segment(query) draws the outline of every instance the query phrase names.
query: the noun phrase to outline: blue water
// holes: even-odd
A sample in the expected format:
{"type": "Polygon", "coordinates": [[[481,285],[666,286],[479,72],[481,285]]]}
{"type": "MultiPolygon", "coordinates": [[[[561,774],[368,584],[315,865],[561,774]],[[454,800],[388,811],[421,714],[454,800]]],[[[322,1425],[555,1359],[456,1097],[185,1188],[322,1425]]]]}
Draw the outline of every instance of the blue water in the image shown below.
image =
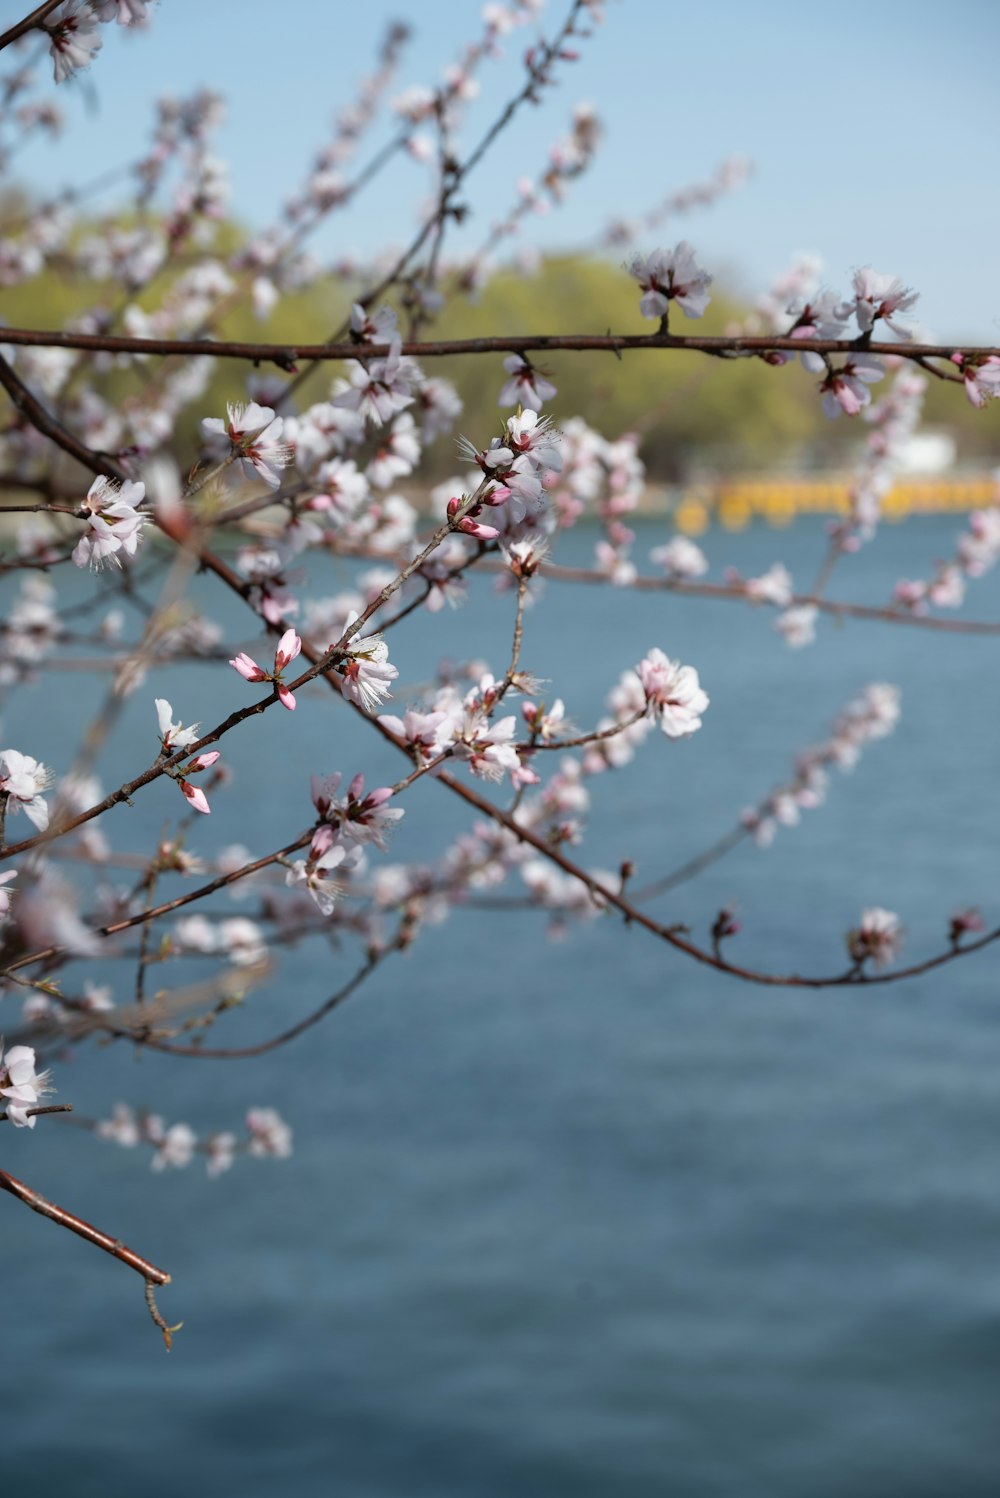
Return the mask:
{"type": "MultiPolygon", "coordinates": [[[[153,1177],[141,1152],[121,1151],[59,1124],[3,1134],[3,1165],[118,1234],[175,1274],[162,1309],[187,1324],[168,1358],[146,1317],[136,1276],[3,1198],[3,1470],[36,1498],[171,1498],[179,1492],[372,1498],[618,1498],[840,1498],[992,1498],[1000,1488],[1000,1086],[1000,998],[992,949],[909,984],[852,992],[783,992],[726,981],[607,917],[550,943],[536,913],[468,912],[425,938],[307,1038],[261,1060],[224,1064],[86,1047],[56,1067],[60,1096],[94,1114],[119,1097],[209,1129],[237,1124],[248,1104],[273,1102],[297,1129],[291,1161],[243,1161],[216,1183],[192,1169],[153,1177]]],[[[997,920],[997,643],[880,625],[824,624],[815,648],[788,652],[762,610],[552,585],[528,619],[524,665],[553,680],[578,724],[592,722],[616,676],[654,644],[697,665],[713,703],[695,740],[649,742],[630,772],[591,783],[596,802],[583,860],[605,868],[633,856],[643,880],[676,865],[725,831],[867,680],[892,680],[903,689],[903,724],[832,786],[829,803],[762,853],[748,845],[654,908],[703,932],[721,903],[736,901],[745,927],[733,954],[768,967],[833,971],[843,965],[842,934],[864,905],[880,902],[904,917],[912,958],[939,948],[949,912],[974,901],[997,920]]],[[[235,836],[266,853],[308,822],[308,774],[368,762],[359,728],[319,689],[303,695],[294,721],[272,711],[226,743],[235,779],[193,841],[204,854],[235,836]]],[[[136,695],[100,769],[109,787],[155,749],[152,697],[166,694],[183,720],[215,720],[246,697],[225,666],[156,674],[136,695]]],[[[465,613],[425,617],[393,649],[405,698],[444,652],[506,663],[510,601],[485,591],[465,613]]],[[[234,1043],[270,1033],[313,1007],[349,971],[355,956],[307,943],[286,955],[274,980],[215,1036],[234,1043]]],[[[6,739],[66,770],[85,690],[78,677],[45,676],[4,709],[6,739]]],[[[882,600],[898,575],[926,575],[958,524],[934,519],[893,531],[844,567],[835,595],[882,600]]],[[[712,561],[755,572],[779,556],[808,584],[822,543],[815,528],[708,537],[712,561]]],[[[444,790],[419,785],[394,852],[432,859],[462,822],[444,790]]],[[[178,812],[176,791],[161,781],[105,820],[116,847],[139,848],[178,812]]],[[[970,612],[1000,618],[1000,590],[993,577],[976,584],[970,612]]],[[[234,645],[251,639],[229,603],[216,612],[234,645]]],[[[372,776],[398,774],[398,760],[377,745],[372,776]]],[[[121,963],[105,966],[117,986],[130,983],[121,963]]],[[[313,591],[332,591],[311,563],[313,591]]]]}

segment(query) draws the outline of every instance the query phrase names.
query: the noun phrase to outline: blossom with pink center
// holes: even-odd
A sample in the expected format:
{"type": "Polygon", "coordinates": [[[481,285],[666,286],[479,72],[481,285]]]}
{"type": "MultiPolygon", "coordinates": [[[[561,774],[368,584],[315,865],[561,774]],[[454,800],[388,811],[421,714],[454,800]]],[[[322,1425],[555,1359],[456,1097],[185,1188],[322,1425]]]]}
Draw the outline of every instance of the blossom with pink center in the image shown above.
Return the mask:
{"type": "Polygon", "coordinates": [[[841,368],[832,370],[820,384],[824,413],[831,418],[836,418],[842,412],[848,415],[857,415],[860,410],[871,403],[871,395],[866,386],[883,379],[885,371],[881,362],[873,356],[861,354],[851,354],[841,368]]]}
{"type": "Polygon", "coordinates": [[[438,711],[420,713],[408,708],[403,719],[388,715],[381,715],[378,721],[405,743],[419,763],[425,764],[449,747],[452,740],[448,728],[450,721],[448,713],[438,711]]]}
{"type": "MultiPolygon", "coordinates": [[[[840,302],[833,292],[825,291],[805,302],[793,302],[787,310],[796,320],[786,336],[807,342],[813,339],[835,339],[843,336],[851,307],[840,302]]],[[[804,367],[814,373],[821,373],[825,367],[822,356],[804,349],[799,357],[804,367]]]]}
{"type": "Polygon", "coordinates": [[[274,684],[280,701],[287,710],[295,710],[296,702],[293,693],[282,681],[282,672],[301,652],[301,639],[293,628],[288,628],[281,637],[275,653],[273,670],[268,671],[261,667],[243,651],[228,662],[246,681],[254,683],[269,682],[274,684]]]}
{"type": "Polygon", "coordinates": [[[42,764],[33,757],[12,749],[0,751],[0,796],[4,797],[7,810],[15,813],[21,809],[37,829],[43,832],[47,829],[49,818],[48,807],[41,794],[52,782],[52,773],[42,764]]]}
{"type": "Polygon", "coordinates": [[[640,302],[640,311],[645,318],[658,319],[667,314],[670,300],[675,300],[688,319],[702,316],[710,300],[707,289],[713,278],[697,265],[692,247],[687,241],[681,241],[672,251],[657,250],[647,257],[637,255],[629,262],[628,271],[639,283],[644,293],[640,302]]]}
{"type": "Polygon", "coordinates": [[[461,739],[457,740],[454,749],[456,756],[466,761],[473,774],[482,779],[498,783],[507,773],[512,777],[522,770],[520,758],[512,742],[516,735],[516,718],[511,714],[491,724],[484,714],[475,715],[468,723],[461,739]]]}
{"type": "Polygon", "coordinates": [[[0,1093],[8,1119],[18,1127],[35,1127],[35,1119],[27,1115],[27,1110],[38,1106],[41,1098],[51,1090],[48,1073],[35,1074],[35,1049],[22,1045],[14,1045],[5,1054],[0,1044],[0,1093]]]}
{"type": "Polygon", "coordinates": [[[566,731],[568,726],[566,719],[565,708],[562,699],[557,699],[547,709],[529,701],[522,704],[522,715],[530,730],[532,738],[547,743],[566,731]]]}
{"type": "Polygon", "coordinates": [[[342,811],[340,830],[342,837],[360,844],[371,842],[383,851],[387,851],[386,836],[405,813],[403,808],[387,805],[393,794],[391,787],[379,787],[363,797],[364,777],[360,774],[353,779],[349,788],[347,802],[342,811]]]}
{"type": "Polygon", "coordinates": [[[657,720],[664,734],[672,738],[690,736],[702,726],[701,715],[709,706],[709,697],[700,687],[697,669],[670,660],[660,649],[652,648],[636,668],[651,715],[657,720]]]}
{"type": "Polygon", "coordinates": [[[372,359],[367,368],[359,363],[352,364],[349,371],[350,386],[332,397],[331,405],[355,411],[365,420],[379,427],[414,402],[413,388],[417,380],[418,371],[413,361],[401,355],[401,338],[394,336],[390,344],[390,352],[386,357],[372,359]]]}
{"type": "Polygon", "coordinates": [[[855,296],[854,307],[858,322],[863,332],[870,332],[876,321],[881,319],[901,337],[910,338],[910,331],[894,321],[896,314],[914,307],[920,295],[905,287],[900,279],[874,271],[869,265],[855,272],[853,282],[855,296]]]}
{"type": "Polygon", "coordinates": [[[286,871],[286,884],[292,888],[303,885],[324,916],[332,914],[337,899],[347,886],[342,875],[349,873],[357,864],[360,854],[356,851],[351,852],[340,842],[330,840],[336,836],[331,828],[322,829],[327,835],[314,841],[307,859],[294,861],[286,871]]]}
{"type": "Polygon", "coordinates": [[[398,669],[388,661],[388,647],[381,635],[377,634],[368,637],[352,639],[345,653],[346,658],[336,665],[341,674],[341,694],[370,714],[391,696],[390,684],[398,675],[398,669]]]}
{"type": "Polygon", "coordinates": [[[137,507],[145,498],[145,484],[127,481],[121,486],[102,475],[94,479],[83,506],[90,512],[86,529],[74,548],[72,559],[77,566],[99,568],[109,560],[121,567],[121,552],[130,557],[135,556],[142,529],[149,517],[138,512],[137,507]]]}
{"type": "Polygon", "coordinates": [[[989,399],[1000,398],[1000,356],[990,355],[979,361],[970,361],[962,353],[954,353],[950,360],[962,369],[965,391],[970,403],[981,409],[989,399]]]}
{"type": "Polygon", "coordinates": [[[270,488],[277,489],[281,483],[280,470],[291,462],[294,452],[289,444],[282,441],[283,419],[276,416],[273,409],[251,402],[245,405],[227,404],[227,421],[217,418],[204,418],[201,423],[202,432],[209,446],[217,451],[228,441],[229,448],[249,477],[256,473],[270,488]]]}
{"type": "Polygon", "coordinates": [[[903,941],[903,930],[898,916],[880,907],[872,907],[862,911],[858,927],[850,930],[845,939],[849,954],[854,962],[860,965],[870,958],[876,967],[883,967],[895,958],[903,941]]]}
{"type": "Polygon", "coordinates": [[[48,16],[42,28],[48,34],[50,51],[53,61],[55,83],[61,83],[70,78],[78,70],[87,67],[102,44],[95,15],[90,5],[83,0],[65,0],[65,3],[48,16]]]}
{"type": "Polygon", "coordinates": [[[536,410],[530,408],[519,411],[507,420],[505,428],[506,445],[512,453],[528,456],[532,465],[537,469],[550,470],[557,473],[562,470],[562,458],[558,445],[559,433],[553,431],[549,418],[540,418],[536,410]]]}
{"type": "Polygon", "coordinates": [[[397,331],[397,315],[392,307],[384,306],[374,311],[367,311],[359,302],[352,305],[350,316],[350,327],[351,337],[359,341],[378,343],[389,343],[397,331]]]}
{"type": "Polygon", "coordinates": [[[558,389],[547,379],[523,356],[515,354],[504,359],[504,367],[510,377],[502,387],[497,403],[503,407],[519,405],[534,412],[539,412],[545,402],[554,399],[558,389]]]}

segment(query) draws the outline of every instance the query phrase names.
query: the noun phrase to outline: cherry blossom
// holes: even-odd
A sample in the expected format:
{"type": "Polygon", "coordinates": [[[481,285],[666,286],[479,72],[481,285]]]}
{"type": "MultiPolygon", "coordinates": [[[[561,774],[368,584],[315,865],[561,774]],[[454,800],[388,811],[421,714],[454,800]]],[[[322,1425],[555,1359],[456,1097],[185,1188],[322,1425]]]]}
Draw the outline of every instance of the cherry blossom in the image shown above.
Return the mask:
{"type": "Polygon", "coordinates": [[[49,822],[48,806],[41,794],[52,782],[54,776],[46,767],[33,757],[12,749],[0,751],[0,794],[8,811],[15,812],[21,810],[41,833],[47,829],[49,822]]]}
{"type": "Polygon", "coordinates": [[[658,722],[663,733],[670,738],[689,737],[702,726],[701,716],[709,705],[709,697],[700,687],[697,669],[670,660],[660,649],[652,648],[636,668],[650,712],[658,722]]]}
{"type": "Polygon", "coordinates": [[[418,372],[414,362],[401,354],[401,339],[396,336],[391,339],[388,357],[372,359],[367,367],[359,363],[351,364],[349,371],[349,385],[333,396],[332,405],[356,412],[367,422],[379,427],[413,403],[413,394],[418,372]]]}
{"type": "Polygon", "coordinates": [[[885,371],[881,362],[873,356],[861,354],[851,354],[840,368],[832,369],[820,385],[824,412],[828,417],[835,418],[843,412],[848,415],[856,415],[864,407],[870,405],[871,395],[867,386],[882,379],[885,371]]]}
{"type": "Polygon", "coordinates": [[[862,911],[858,926],[849,931],[845,940],[851,959],[859,965],[870,959],[877,968],[884,967],[896,957],[902,943],[903,930],[898,916],[880,907],[872,907],[862,911]]]}
{"type": "Polygon", "coordinates": [[[452,742],[446,726],[450,720],[448,714],[440,711],[424,713],[408,708],[403,719],[388,715],[380,715],[378,721],[404,742],[420,763],[425,764],[443,752],[452,742]]]}
{"type": "Polygon", "coordinates": [[[87,67],[102,44],[95,15],[88,0],[66,0],[46,20],[43,28],[49,36],[49,45],[54,67],[54,79],[57,84],[67,81],[76,71],[87,67]]]}
{"type": "MultiPolygon", "coordinates": [[[[832,339],[843,337],[851,309],[850,304],[843,304],[832,291],[824,291],[807,299],[794,300],[787,308],[787,313],[796,320],[787,331],[787,336],[806,342],[812,339],[832,339]]],[[[821,373],[825,366],[822,356],[803,349],[799,357],[803,366],[813,373],[821,373]]],[[[776,354],[772,357],[778,362],[789,356],[776,354]]]]}
{"type": "Polygon", "coordinates": [[[171,755],[178,751],[188,748],[198,740],[199,723],[185,727],[172,721],[172,706],[166,699],[158,698],[155,701],[162,750],[164,754],[171,755]]]}
{"type": "Polygon", "coordinates": [[[763,575],[743,581],[735,574],[727,573],[727,578],[734,586],[741,585],[748,599],[755,603],[766,603],[782,609],[787,608],[791,603],[793,595],[793,584],[791,575],[782,563],[776,562],[763,575]]]}
{"type": "Polygon", "coordinates": [[[816,621],[818,616],[818,609],[813,605],[806,604],[791,608],[782,613],[775,622],[775,627],[784,637],[787,644],[793,648],[801,648],[814,642],[816,621]]]}
{"type": "Polygon", "coordinates": [[[291,1156],[293,1131],[274,1108],[255,1108],[248,1111],[246,1118],[246,1126],[251,1137],[249,1151],[251,1155],[284,1158],[291,1156]]]}
{"type": "Polygon", "coordinates": [[[36,1073],[35,1068],[36,1055],[33,1048],[23,1045],[15,1045],[4,1052],[0,1041],[0,1096],[4,1101],[4,1106],[8,1119],[16,1126],[34,1128],[36,1119],[25,1111],[37,1106],[42,1098],[52,1090],[48,1072],[36,1073]]]}
{"type": "Polygon", "coordinates": [[[701,549],[691,540],[683,536],[676,536],[667,544],[653,550],[650,554],[650,560],[655,564],[662,567],[670,576],[678,578],[696,578],[704,575],[708,570],[708,561],[701,549]]]}
{"type": "Polygon", "coordinates": [[[361,304],[356,303],[352,305],[350,316],[350,329],[352,338],[362,341],[376,343],[390,343],[397,331],[397,317],[393,307],[383,306],[373,311],[366,310],[361,304]]]}
{"type": "Polygon", "coordinates": [[[768,847],[773,840],[778,827],[796,825],[801,811],[819,807],[827,797],[828,767],[835,767],[846,773],[854,768],[864,747],[893,733],[900,716],[900,695],[898,689],[888,684],[875,682],[870,684],[839,713],[828,738],[818,745],[804,749],[796,756],[794,776],[777,789],[759,806],[745,809],[741,817],[742,825],[752,834],[759,847],[768,847]]]}
{"type": "Polygon", "coordinates": [[[510,377],[502,387],[498,400],[500,406],[521,406],[534,412],[540,411],[545,402],[552,400],[557,394],[557,388],[546,378],[523,356],[514,354],[503,360],[505,369],[510,377]]]}
{"type": "Polygon", "coordinates": [[[330,916],[333,912],[338,898],[348,886],[343,876],[350,873],[357,865],[360,856],[357,851],[350,851],[343,843],[330,840],[336,836],[328,826],[324,838],[315,839],[307,859],[293,861],[286,872],[286,884],[292,888],[303,885],[324,916],[330,916]]]}
{"type": "Polygon", "coordinates": [[[874,271],[869,265],[855,272],[853,280],[854,292],[854,310],[862,332],[870,332],[877,320],[881,319],[902,338],[910,338],[910,331],[893,320],[898,312],[909,310],[919,299],[919,294],[905,287],[900,279],[874,271]]]}
{"type": "Polygon", "coordinates": [[[365,475],[376,488],[387,488],[399,478],[410,475],[421,457],[421,446],[413,416],[408,410],[396,417],[385,440],[366,467],[365,475]]]}
{"type": "Polygon", "coordinates": [[[951,356],[952,361],[961,367],[967,398],[975,407],[982,408],[988,400],[1000,397],[1000,357],[992,354],[978,361],[967,359],[964,354],[956,353],[951,356]]]}
{"type": "Polygon", "coordinates": [[[377,634],[362,638],[353,638],[345,652],[345,658],[337,667],[341,674],[341,690],[344,697],[358,705],[367,713],[373,713],[391,694],[389,685],[398,675],[398,669],[388,661],[388,647],[381,635],[377,634]]]}
{"type": "Polygon", "coordinates": [[[149,517],[139,513],[136,507],[144,501],[145,484],[127,481],[121,486],[103,476],[97,476],[91,486],[83,506],[90,512],[85,532],[77,543],[72,555],[74,563],[79,567],[100,568],[108,559],[121,566],[121,552],[130,557],[135,555],[143,526],[149,517]]]}
{"type": "Polygon", "coordinates": [[[97,1121],[95,1132],[99,1137],[110,1140],[124,1148],[131,1148],[138,1145],[142,1137],[139,1122],[133,1110],[129,1105],[120,1102],[113,1105],[111,1119],[97,1121]]]}
{"type": "Polygon", "coordinates": [[[702,316],[710,300],[707,289],[713,278],[697,265],[692,247],[687,241],[682,241],[671,251],[658,250],[646,257],[637,255],[629,262],[628,271],[639,283],[644,293],[640,303],[640,311],[647,319],[659,319],[667,314],[670,300],[675,300],[687,318],[698,318],[702,316]]]}
{"type": "Polygon", "coordinates": [[[197,1144],[197,1136],[189,1124],[181,1122],[171,1126],[164,1132],[157,1151],[151,1161],[151,1167],[156,1173],[168,1168],[177,1169],[186,1167],[193,1158],[197,1144]]]}
{"type": "Polygon", "coordinates": [[[404,808],[387,804],[394,793],[390,786],[380,787],[364,795],[364,775],[358,774],[351,782],[346,803],[342,808],[339,826],[341,836],[352,842],[362,844],[370,842],[383,851],[387,848],[386,838],[396,824],[405,814],[404,808]]]}
{"type": "Polygon", "coordinates": [[[0,876],[0,920],[4,919],[9,913],[13,891],[4,887],[17,877],[17,870],[9,870],[0,876]]]}
{"type": "Polygon", "coordinates": [[[540,417],[535,409],[530,407],[519,411],[507,420],[505,426],[504,441],[512,454],[526,456],[535,470],[542,470],[558,473],[562,467],[562,457],[559,446],[559,434],[552,426],[549,418],[540,417]]]}
{"type": "Polygon", "coordinates": [[[244,472],[251,476],[255,473],[271,488],[278,488],[281,481],[280,471],[293,459],[292,447],[282,440],[284,422],[272,409],[251,402],[245,405],[227,404],[227,421],[217,418],[204,418],[200,426],[208,444],[218,451],[227,438],[229,450],[238,460],[244,472]]]}
{"type": "Polygon", "coordinates": [[[550,707],[539,706],[532,702],[522,703],[522,715],[530,730],[533,739],[537,739],[543,742],[549,742],[560,734],[565,734],[569,726],[566,719],[565,706],[562,699],[556,699],[550,707]]]}

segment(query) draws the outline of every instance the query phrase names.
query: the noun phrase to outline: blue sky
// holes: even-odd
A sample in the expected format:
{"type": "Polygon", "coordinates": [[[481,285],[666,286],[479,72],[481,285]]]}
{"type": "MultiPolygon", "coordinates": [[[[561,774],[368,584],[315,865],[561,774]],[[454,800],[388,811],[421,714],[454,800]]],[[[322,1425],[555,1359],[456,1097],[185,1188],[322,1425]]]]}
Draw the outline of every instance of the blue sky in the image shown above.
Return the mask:
{"type": "MultiPolygon", "coordinates": [[[[1000,10],[998,0],[843,0],[835,6],[776,0],[701,0],[697,6],[662,0],[609,0],[605,21],[540,109],[525,111],[469,183],[474,218],[452,243],[471,248],[513,197],[518,176],[537,172],[577,100],[593,103],[607,128],[598,162],[558,213],[530,220],[526,240],[559,250],[591,242],[610,215],[642,211],[678,187],[705,179],[732,152],[750,156],[756,171],[748,184],[713,207],[674,221],[660,240],[691,239],[705,264],[748,294],[762,288],[801,250],[822,255],[827,284],[846,289],[852,269],[865,263],[898,275],[921,292],[920,319],[937,336],[1000,342],[1000,285],[996,272],[1000,227],[996,135],[1000,10]]],[[[106,43],[83,87],[58,90],[71,126],[55,145],[35,145],[17,157],[17,177],[43,193],[128,159],[147,137],[152,97],[208,84],[225,94],[230,108],[219,146],[232,165],[234,211],[246,223],[264,225],[298,184],[312,153],[328,136],[331,117],[369,66],[382,31],[392,17],[410,19],[416,34],[404,58],[399,84],[438,81],[443,66],[480,29],[478,0],[283,0],[159,0],[150,31],[137,35],[106,26],[106,43]]],[[[312,246],[324,257],[347,250],[363,253],[407,239],[431,181],[426,170],[408,163],[330,222],[312,246]]],[[[512,90],[528,31],[506,40],[505,59],[484,64],[482,94],[467,116],[466,142],[476,139],[512,90]]],[[[27,9],[27,0],[0,0],[0,20],[6,26],[27,9]]],[[[563,17],[567,0],[548,0],[542,15],[549,27],[563,17]]],[[[359,160],[386,137],[378,131],[359,160]]]]}

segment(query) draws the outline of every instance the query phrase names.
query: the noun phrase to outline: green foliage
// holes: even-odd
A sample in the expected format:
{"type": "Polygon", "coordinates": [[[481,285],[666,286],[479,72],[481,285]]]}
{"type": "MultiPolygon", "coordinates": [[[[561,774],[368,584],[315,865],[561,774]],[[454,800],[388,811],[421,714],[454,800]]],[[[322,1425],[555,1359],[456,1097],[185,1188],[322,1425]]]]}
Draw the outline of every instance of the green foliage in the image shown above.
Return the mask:
{"type": "MultiPolygon", "coordinates": [[[[755,359],[729,360],[652,350],[627,352],[623,355],[554,353],[543,362],[559,390],[550,412],[557,421],[579,414],[608,438],[636,430],[642,436],[642,455],[654,478],[675,481],[706,473],[805,471],[849,466],[864,440],[861,422],[826,420],[816,396],[816,379],[796,365],[775,369],[755,359]]],[[[444,339],[504,334],[648,332],[653,325],[640,317],[637,286],[618,264],[581,256],[547,258],[533,277],[503,270],[492,278],[476,301],[462,295],[451,298],[427,336],[444,339]]],[[[282,299],[269,319],[257,321],[246,298],[215,330],[217,336],[288,343],[324,341],[342,321],[351,297],[342,285],[322,283],[282,299]]],[[[83,282],[57,267],[6,294],[5,316],[12,324],[59,329],[85,310],[100,306],[119,314],[127,301],[120,287],[83,282]]],[[[496,399],[504,377],[501,354],[426,361],[428,370],[453,380],[466,406],[459,428],[479,443],[486,442],[503,416],[496,399]]],[[[982,466],[996,461],[996,421],[969,406],[961,390],[932,379],[925,421],[954,431],[962,463],[982,466]]],[[[220,361],[198,410],[185,411],[177,431],[182,455],[195,455],[199,417],[223,412],[227,401],[246,399],[246,368],[237,363],[220,361]]],[[[674,309],[674,329],[721,334],[746,311],[717,284],[706,318],[690,324],[674,309]]],[[[441,478],[456,470],[454,444],[445,437],[428,454],[427,478],[441,478]]],[[[104,376],[98,387],[113,401],[136,392],[135,370],[118,370],[104,376]]],[[[325,398],[339,367],[326,365],[312,376],[300,393],[300,406],[325,398]]],[[[137,300],[146,309],[154,308],[183,266],[166,268],[137,300]]],[[[219,225],[215,254],[226,256],[243,237],[235,225],[219,225]]],[[[84,224],[76,237],[95,231],[84,224]]]]}

